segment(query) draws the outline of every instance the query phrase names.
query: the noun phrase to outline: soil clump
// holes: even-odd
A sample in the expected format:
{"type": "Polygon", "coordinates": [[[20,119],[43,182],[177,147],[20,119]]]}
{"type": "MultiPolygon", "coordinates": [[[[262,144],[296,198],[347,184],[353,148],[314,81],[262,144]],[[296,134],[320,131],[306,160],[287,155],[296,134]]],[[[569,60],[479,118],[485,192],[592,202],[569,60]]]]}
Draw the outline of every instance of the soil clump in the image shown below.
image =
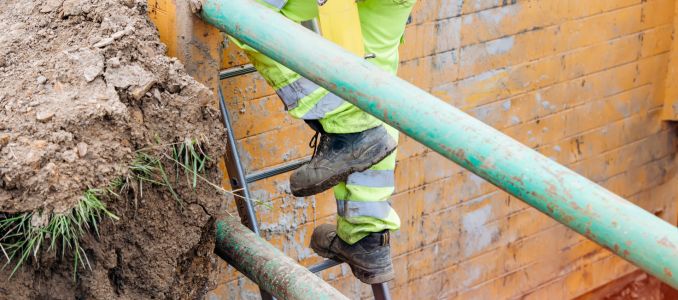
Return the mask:
{"type": "Polygon", "coordinates": [[[213,265],[213,223],[226,198],[206,181],[221,183],[221,176],[215,160],[224,152],[224,131],[214,105],[215,97],[209,90],[186,74],[180,61],[165,56],[165,47],[159,40],[157,31],[146,15],[146,0],[5,0],[0,5],[0,173],[0,218],[33,211],[45,216],[69,213],[88,189],[105,189],[117,180],[124,180],[127,187],[117,196],[104,197],[108,209],[119,217],[118,221],[103,218],[96,234],[86,235],[82,242],[92,269],[79,269],[74,279],[70,253],[47,251],[42,247],[37,259],[31,259],[8,280],[12,263],[0,272],[0,296],[15,299],[31,298],[50,299],[86,299],[197,298],[205,293],[209,272],[213,265]],[[128,180],[131,166],[141,153],[167,158],[170,148],[186,141],[195,141],[202,155],[211,157],[197,183],[185,179],[185,170],[164,162],[175,196],[165,186],[128,180]]]}

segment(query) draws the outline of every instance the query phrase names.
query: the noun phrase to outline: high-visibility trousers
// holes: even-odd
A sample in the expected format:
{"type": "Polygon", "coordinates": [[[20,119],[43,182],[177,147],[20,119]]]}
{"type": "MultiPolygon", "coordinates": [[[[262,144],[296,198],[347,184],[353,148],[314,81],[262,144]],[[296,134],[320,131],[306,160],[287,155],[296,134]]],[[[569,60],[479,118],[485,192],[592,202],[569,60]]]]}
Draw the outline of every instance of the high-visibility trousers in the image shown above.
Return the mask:
{"type": "MultiPolygon", "coordinates": [[[[383,125],[394,139],[398,141],[398,131],[358,108],[239,41],[231,38],[233,42],[244,50],[257,70],[275,90],[290,115],[296,118],[307,120],[318,120],[327,133],[355,133],[383,125]]],[[[399,229],[401,220],[391,206],[389,200],[394,191],[394,173],[396,156],[395,152],[367,170],[351,174],[346,181],[338,184],[333,189],[336,198],[338,215],[337,234],[345,242],[353,244],[371,233],[399,229]]],[[[368,61],[393,74],[397,72],[399,61],[398,48],[402,40],[406,23],[416,0],[361,0],[357,3],[365,53],[375,55],[368,61]]],[[[296,22],[306,21],[318,16],[317,0],[256,0],[296,22]]],[[[327,0],[331,1],[354,1],[352,0],[327,0]]]]}

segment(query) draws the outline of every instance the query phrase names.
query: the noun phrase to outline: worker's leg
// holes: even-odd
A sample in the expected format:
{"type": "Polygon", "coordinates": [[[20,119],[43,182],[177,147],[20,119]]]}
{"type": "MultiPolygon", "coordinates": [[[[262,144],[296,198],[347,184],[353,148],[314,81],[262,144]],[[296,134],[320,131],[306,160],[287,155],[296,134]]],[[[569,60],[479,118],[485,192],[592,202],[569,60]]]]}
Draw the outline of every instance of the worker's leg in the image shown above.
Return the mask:
{"type": "MultiPolygon", "coordinates": [[[[377,283],[391,280],[394,275],[391,262],[388,231],[400,228],[400,219],[390,205],[389,201],[394,189],[395,152],[366,171],[351,174],[346,182],[338,185],[334,189],[339,214],[337,227],[319,226],[314,232],[312,240],[312,248],[322,256],[339,259],[350,264],[356,277],[367,283],[377,283]],[[335,236],[339,237],[341,241],[336,241],[335,236]]],[[[383,69],[395,74],[399,63],[398,49],[407,19],[416,0],[367,0],[358,3],[366,53],[370,53],[376,56],[370,61],[383,69]]],[[[397,141],[398,131],[384,124],[391,137],[397,141]]]]}
{"type": "MultiPolygon", "coordinates": [[[[290,115],[297,118],[319,122],[325,136],[321,139],[316,156],[307,164],[293,172],[290,178],[291,193],[296,196],[310,196],[326,190],[346,179],[349,174],[367,169],[386,157],[395,150],[397,144],[379,120],[278,63],[264,55],[245,45],[238,43],[246,52],[254,66],[274,89],[283,102],[290,115]]],[[[302,21],[317,14],[317,3],[313,0],[289,0],[279,12],[294,21],[302,21]]]]}
{"type": "MultiPolygon", "coordinates": [[[[390,204],[390,198],[395,189],[394,184],[395,178],[394,173],[396,157],[395,151],[386,158],[367,170],[351,174],[346,181],[334,187],[334,191],[338,209],[337,235],[348,244],[353,244],[371,233],[380,232],[387,230],[397,230],[400,226],[400,220],[397,214],[390,204]]],[[[397,141],[399,132],[389,126],[388,130],[390,135],[397,141]]]]}
{"type": "Polygon", "coordinates": [[[382,122],[330,92],[262,54],[248,47],[243,45],[245,52],[256,69],[276,92],[290,115],[296,118],[306,120],[318,120],[326,133],[343,134],[361,132],[379,126],[382,122]]]}
{"type": "MultiPolygon", "coordinates": [[[[322,125],[324,131],[328,133],[335,133],[340,134],[361,132],[379,126],[382,122],[310,81],[248,46],[233,40],[239,46],[244,49],[250,60],[259,72],[274,89],[281,99],[290,115],[296,118],[307,120],[318,120],[322,125]]],[[[260,2],[279,12],[293,21],[298,22],[309,20],[318,16],[317,0],[257,0],[260,2]]]]}
{"type": "MultiPolygon", "coordinates": [[[[378,208],[379,214],[373,214],[373,210],[365,209],[363,215],[361,210],[353,210],[350,217],[339,217],[338,235],[345,241],[351,244],[372,232],[378,232],[387,229],[398,229],[400,224],[398,216],[390,207],[388,201],[394,190],[393,183],[395,164],[395,152],[378,164],[363,172],[350,175],[346,185],[342,188],[334,190],[338,199],[348,200],[342,204],[347,208],[358,205],[373,208],[378,208]],[[354,204],[351,199],[359,203],[354,204]],[[364,202],[370,202],[367,206],[364,202]]],[[[370,62],[393,74],[397,72],[399,61],[398,49],[404,33],[405,26],[415,0],[367,0],[358,3],[363,37],[366,53],[375,54],[370,62]]],[[[385,125],[396,142],[398,138],[398,131],[389,126],[385,125]]]]}

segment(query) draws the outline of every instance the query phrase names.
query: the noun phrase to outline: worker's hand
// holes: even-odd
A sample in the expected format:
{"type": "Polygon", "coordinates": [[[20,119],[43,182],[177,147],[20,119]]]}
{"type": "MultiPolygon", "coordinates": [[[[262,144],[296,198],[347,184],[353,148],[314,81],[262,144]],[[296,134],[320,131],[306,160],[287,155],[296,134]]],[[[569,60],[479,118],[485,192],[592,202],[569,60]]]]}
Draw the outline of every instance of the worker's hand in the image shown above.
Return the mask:
{"type": "Polygon", "coordinates": [[[186,0],[189,2],[189,6],[192,12],[199,15],[201,11],[202,7],[202,0],[186,0]]]}

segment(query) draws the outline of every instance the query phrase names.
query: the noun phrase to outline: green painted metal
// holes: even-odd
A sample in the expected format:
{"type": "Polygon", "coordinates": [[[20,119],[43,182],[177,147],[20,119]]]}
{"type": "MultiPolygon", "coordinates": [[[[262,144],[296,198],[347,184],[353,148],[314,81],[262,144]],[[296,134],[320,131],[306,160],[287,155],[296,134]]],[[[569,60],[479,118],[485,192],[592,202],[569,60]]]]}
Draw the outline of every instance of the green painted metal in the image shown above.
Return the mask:
{"type": "Polygon", "coordinates": [[[678,289],[678,228],[660,219],[631,203],[468,115],[407,82],[387,73],[251,0],[204,0],[201,16],[204,20],[283,64],[302,75],[397,128],[402,132],[494,184],[569,227],[610,250],[672,286],[678,289]]]}
{"type": "Polygon", "coordinates": [[[349,299],[320,278],[300,265],[241,224],[239,219],[234,217],[225,217],[216,223],[216,242],[215,253],[257,284],[263,289],[279,299],[305,299],[309,300],[332,299],[349,299]]]}

